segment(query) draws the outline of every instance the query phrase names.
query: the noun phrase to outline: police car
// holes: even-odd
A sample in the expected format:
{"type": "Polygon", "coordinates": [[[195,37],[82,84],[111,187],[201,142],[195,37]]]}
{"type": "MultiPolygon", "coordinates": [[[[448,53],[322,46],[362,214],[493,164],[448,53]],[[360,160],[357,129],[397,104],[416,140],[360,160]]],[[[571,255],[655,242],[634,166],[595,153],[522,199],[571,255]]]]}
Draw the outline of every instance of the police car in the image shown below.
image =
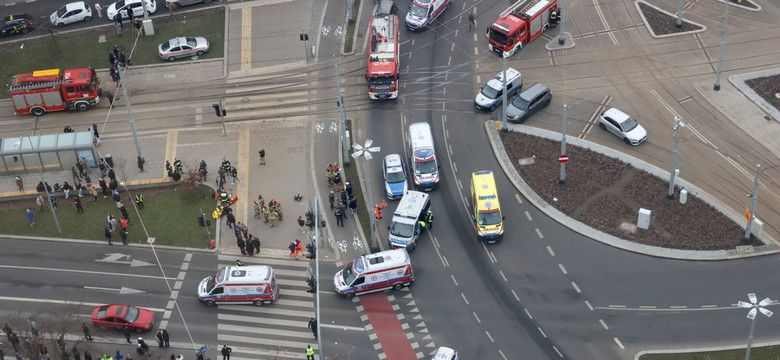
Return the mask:
{"type": "Polygon", "coordinates": [[[391,154],[386,156],[383,161],[383,174],[385,182],[385,191],[388,199],[392,200],[401,198],[408,188],[407,180],[400,154],[391,154]]]}
{"type": "MultiPolygon", "coordinates": [[[[489,111],[493,110],[498,105],[502,103],[503,71],[501,71],[491,79],[487,83],[476,96],[475,101],[475,107],[480,110],[489,111]]],[[[507,91],[506,96],[508,99],[522,88],[522,76],[520,72],[512,68],[506,68],[506,87],[507,91]]]]}

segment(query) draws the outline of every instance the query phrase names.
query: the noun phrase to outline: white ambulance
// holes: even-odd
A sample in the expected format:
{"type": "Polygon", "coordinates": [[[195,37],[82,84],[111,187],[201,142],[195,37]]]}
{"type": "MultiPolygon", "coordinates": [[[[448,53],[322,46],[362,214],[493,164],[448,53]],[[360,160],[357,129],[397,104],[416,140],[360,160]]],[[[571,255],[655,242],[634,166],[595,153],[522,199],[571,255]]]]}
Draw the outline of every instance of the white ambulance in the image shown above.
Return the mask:
{"type": "Polygon", "coordinates": [[[406,25],[411,31],[422,30],[430,25],[450,4],[452,0],[413,0],[408,13],[405,19],[406,25]]]}
{"type": "Polygon", "coordinates": [[[349,298],[362,294],[380,291],[392,288],[398,290],[413,283],[414,277],[409,255],[404,249],[398,249],[379,252],[362,256],[357,258],[348,264],[334,276],[334,291],[349,298]]]}
{"type": "Polygon", "coordinates": [[[389,246],[394,249],[399,248],[406,248],[409,252],[415,248],[417,240],[422,230],[419,226],[419,221],[425,219],[430,208],[430,201],[429,194],[417,191],[407,191],[401,199],[394,213],[389,228],[389,246]]]}
{"type": "Polygon", "coordinates": [[[414,123],[409,125],[408,138],[410,148],[411,160],[411,171],[416,189],[428,191],[435,189],[439,184],[438,165],[434,148],[434,141],[429,123],[424,122],[414,123]]]}
{"type": "Polygon", "coordinates": [[[259,306],[269,304],[277,299],[279,293],[273,268],[267,265],[257,265],[255,266],[232,266],[224,267],[211,276],[202,280],[198,287],[198,297],[201,302],[209,306],[221,303],[249,303],[259,306]]]}

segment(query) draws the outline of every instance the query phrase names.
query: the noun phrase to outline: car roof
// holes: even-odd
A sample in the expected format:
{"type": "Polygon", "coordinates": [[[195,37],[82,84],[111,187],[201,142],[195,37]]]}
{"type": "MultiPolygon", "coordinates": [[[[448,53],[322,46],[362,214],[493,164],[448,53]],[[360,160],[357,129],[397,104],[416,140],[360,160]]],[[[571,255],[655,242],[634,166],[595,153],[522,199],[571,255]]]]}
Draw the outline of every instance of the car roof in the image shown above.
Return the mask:
{"type": "Polygon", "coordinates": [[[387,167],[401,166],[401,158],[399,154],[390,154],[385,157],[385,163],[387,167]]]}
{"type": "Polygon", "coordinates": [[[608,117],[609,117],[618,122],[619,123],[621,123],[625,121],[629,118],[629,115],[616,108],[610,108],[601,115],[608,117]]]}
{"type": "Polygon", "coordinates": [[[21,13],[19,14],[15,14],[9,15],[4,17],[3,20],[7,22],[8,21],[24,19],[32,21],[33,17],[27,14],[21,13]]]}
{"type": "MultiPolygon", "coordinates": [[[[500,89],[503,85],[503,71],[498,72],[493,78],[488,81],[487,86],[491,87],[495,89],[500,89]]],[[[520,72],[512,68],[506,68],[507,81],[511,81],[520,76],[520,72]]]]}
{"type": "Polygon", "coordinates": [[[446,347],[440,347],[437,351],[433,358],[434,360],[437,359],[448,359],[452,358],[455,354],[455,352],[453,349],[446,347]]]}
{"type": "Polygon", "coordinates": [[[519,97],[529,101],[534,97],[540,93],[544,91],[549,91],[548,87],[541,83],[536,83],[531,86],[526,89],[527,90],[522,91],[519,97]]]}
{"type": "Polygon", "coordinates": [[[83,1],[78,1],[76,2],[72,2],[65,5],[68,11],[76,9],[82,9],[87,8],[86,3],[83,1]]]}

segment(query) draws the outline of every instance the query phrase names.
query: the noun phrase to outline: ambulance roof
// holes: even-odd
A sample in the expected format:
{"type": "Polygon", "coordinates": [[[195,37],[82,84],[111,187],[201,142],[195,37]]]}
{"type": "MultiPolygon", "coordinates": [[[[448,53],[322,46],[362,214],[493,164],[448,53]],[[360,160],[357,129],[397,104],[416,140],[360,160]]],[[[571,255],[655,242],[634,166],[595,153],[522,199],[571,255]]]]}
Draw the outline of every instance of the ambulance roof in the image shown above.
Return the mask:
{"type": "Polygon", "coordinates": [[[397,249],[395,250],[389,250],[371,254],[365,255],[361,258],[362,264],[356,263],[355,272],[369,272],[397,266],[410,263],[410,257],[405,249],[397,249]]]}
{"type": "Polygon", "coordinates": [[[259,283],[264,283],[270,281],[273,271],[270,265],[254,265],[252,266],[239,266],[225,267],[218,272],[218,282],[224,285],[252,284],[259,283]]]}
{"type": "Polygon", "coordinates": [[[429,123],[423,122],[418,123],[414,123],[409,125],[409,132],[410,138],[409,140],[413,149],[428,148],[433,149],[433,140],[429,123]]]}
{"type": "Polygon", "coordinates": [[[426,193],[411,190],[404,194],[393,215],[408,219],[415,220],[421,212],[424,207],[429,195],[426,193]]]}
{"type": "Polygon", "coordinates": [[[478,211],[492,211],[500,208],[495,182],[492,171],[488,170],[483,170],[481,171],[477,171],[472,174],[472,178],[476,199],[478,211]]]}

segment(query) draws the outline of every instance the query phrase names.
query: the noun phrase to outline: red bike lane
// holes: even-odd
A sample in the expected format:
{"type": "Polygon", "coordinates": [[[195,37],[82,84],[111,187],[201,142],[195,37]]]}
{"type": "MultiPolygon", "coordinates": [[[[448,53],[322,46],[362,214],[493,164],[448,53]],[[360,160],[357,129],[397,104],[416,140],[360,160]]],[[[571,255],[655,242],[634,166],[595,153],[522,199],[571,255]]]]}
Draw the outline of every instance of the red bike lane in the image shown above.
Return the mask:
{"type": "Polygon", "coordinates": [[[407,336],[390,303],[385,292],[379,292],[360,296],[360,301],[379,340],[387,359],[392,360],[405,360],[418,359],[407,336]]]}

